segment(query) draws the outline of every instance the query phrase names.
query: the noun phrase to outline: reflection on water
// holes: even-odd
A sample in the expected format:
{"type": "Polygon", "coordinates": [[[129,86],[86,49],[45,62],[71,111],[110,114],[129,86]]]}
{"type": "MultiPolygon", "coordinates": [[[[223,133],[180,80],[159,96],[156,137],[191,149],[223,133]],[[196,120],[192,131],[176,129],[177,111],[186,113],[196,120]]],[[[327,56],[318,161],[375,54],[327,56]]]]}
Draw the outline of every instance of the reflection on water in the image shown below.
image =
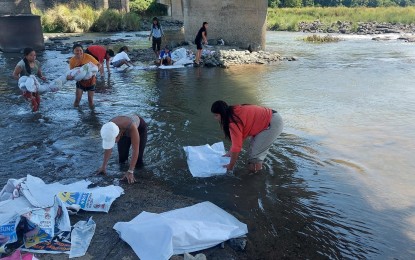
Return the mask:
{"type": "MultiPolygon", "coordinates": [[[[95,97],[96,109],[89,110],[85,94],[79,109],[74,109],[75,87],[69,82],[60,92],[43,94],[40,111],[32,114],[15,83],[9,76],[20,57],[13,55],[1,54],[0,100],[1,118],[0,180],[2,184],[11,176],[18,178],[30,173],[50,180],[89,177],[100,165],[102,157],[99,133],[100,126],[118,114],[139,113],[149,123],[149,138],[144,171],[164,180],[178,193],[213,202],[235,215],[249,226],[249,245],[258,258],[273,259],[285,256],[315,258],[414,258],[415,199],[412,155],[414,147],[415,92],[411,75],[414,53],[413,45],[397,42],[381,43],[359,38],[350,38],[339,43],[326,45],[312,45],[296,40],[300,34],[284,33],[268,33],[268,49],[278,51],[285,56],[298,56],[297,62],[285,62],[272,66],[250,66],[225,69],[189,68],[174,70],[130,71],[114,73],[98,81],[95,97]],[[188,171],[183,146],[213,143],[222,140],[222,132],[210,112],[210,103],[221,98],[231,103],[252,103],[272,107],[280,112],[285,122],[286,129],[274,146],[261,174],[249,175],[242,160],[237,164],[236,175],[202,179],[192,178],[188,171]]],[[[48,51],[38,56],[49,79],[53,80],[67,69],[66,56],[54,51],[48,51]]],[[[114,155],[108,166],[110,176],[118,176],[120,169],[114,155]]],[[[148,45],[147,38],[136,38],[138,44],[148,45]]]]}

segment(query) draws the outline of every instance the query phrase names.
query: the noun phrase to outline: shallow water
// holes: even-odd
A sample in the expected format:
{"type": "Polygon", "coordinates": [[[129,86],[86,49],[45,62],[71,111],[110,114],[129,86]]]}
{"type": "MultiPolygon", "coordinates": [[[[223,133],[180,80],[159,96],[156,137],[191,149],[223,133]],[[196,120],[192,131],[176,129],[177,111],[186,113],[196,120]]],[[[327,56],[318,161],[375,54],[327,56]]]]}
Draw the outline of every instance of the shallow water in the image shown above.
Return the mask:
{"type": "MultiPolygon", "coordinates": [[[[415,145],[415,90],[413,86],[413,73],[415,65],[415,49],[413,44],[397,41],[373,41],[368,37],[349,36],[339,43],[316,45],[300,41],[301,33],[268,32],[267,37],[267,50],[277,51],[284,56],[296,56],[299,60],[268,66],[246,66],[227,69],[189,68],[173,70],[164,70],[115,72],[108,78],[99,80],[95,97],[96,108],[90,111],[84,94],[80,109],[73,109],[74,86],[68,82],[60,92],[44,94],[39,112],[33,114],[20,94],[15,81],[9,77],[20,58],[15,54],[1,54],[0,103],[1,115],[0,182],[30,174],[41,176],[47,181],[89,178],[100,165],[102,158],[99,132],[100,126],[115,115],[138,113],[149,123],[149,140],[145,157],[146,165],[144,171],[166,181],[176,193],[210,201],[227,210],[248,224],[250,246],[254,247],[259,257],[268,259],[284,255],[280,248],[287,250],[287,255],[314,258],[347,258],[406,259],[415,257],[415,178],[412,174],[415,164],[412,159],[415,145]],[[219,98],[232,103],[253,103],[271,107],[279,111],[285,122],[284,132],[272,148],[263,173],[249,176],[241,159],[235,175],[204,179],[191,178],[182,146],[212,143],[222,140],[223,135],[210,112],[210,104],[219,98]]],[[[47,51],[38,55],[46,75],[51,80],[61,75],[67,68],[66,58],[71,57],[55,51],[47,51]]],[[[125,166],[118,166],[115,149],[108,168],[110,176],[118,177],[125,166]]],[[[134,46],[149,47],[148,39],[134,37],[134,46]]]]}

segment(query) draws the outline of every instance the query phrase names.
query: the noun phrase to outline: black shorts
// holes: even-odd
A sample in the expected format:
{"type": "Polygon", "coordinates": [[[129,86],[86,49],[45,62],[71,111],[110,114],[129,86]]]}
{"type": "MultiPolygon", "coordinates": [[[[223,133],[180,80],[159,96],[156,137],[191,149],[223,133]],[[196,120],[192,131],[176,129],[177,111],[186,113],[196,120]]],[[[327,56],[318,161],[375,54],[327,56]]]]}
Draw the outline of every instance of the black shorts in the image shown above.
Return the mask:
{"type": "Polygon", "coordinates": [[[202,46],[202,39],[195,39],[195,44],[197,45],[197,49],[199,50],[203,49],[202,46]]]}
{"type": "Polygon", "coordinates": [[[79,89],[80,89],[85,92],[90,91],[95,91],[95,86],[96,86],[95,84],[91,86],[87,87],[81,86],[79,82],[76,82],[76,88],[79,89]]]}
{"type": "Polygon", "coordinates": [[[152,43],[152,47],[153,51],[160,51],[161,47],[161,37],[158,38],[154,37],[153,36],[152,43]]]}

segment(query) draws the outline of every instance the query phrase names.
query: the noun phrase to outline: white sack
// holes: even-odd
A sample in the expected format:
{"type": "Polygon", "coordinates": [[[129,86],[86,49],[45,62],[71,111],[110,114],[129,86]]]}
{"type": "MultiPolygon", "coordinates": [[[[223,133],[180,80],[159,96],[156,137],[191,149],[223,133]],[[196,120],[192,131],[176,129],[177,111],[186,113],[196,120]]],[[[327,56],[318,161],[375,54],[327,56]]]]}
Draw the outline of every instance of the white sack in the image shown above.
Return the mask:
{"type": "Polygon", "coordinates": [[[88,80],[98,72],[98,67],[92,63],[90,62],[80,67],[77,67],[67,72],[66,75],[70,75],[73,76],[75,81],[88,80]]]}
{"type": "Polygon", "coordinates": [[[187,54],[186,49],[184,48],[180,48],[175,50],[171,53],[171,56],[172,60],[176,62],[177,61],[181,59],[186,58],[187,54]]]}
{"type": "Polygon", "coordinates": [[[187,161],[189,169],[193,177],[207,177],[226,174],[227,169],[223,166],[230,163],[230,157],[224,157],[225,151],[223,142],[218,142],[211,146],[208,144],[200,146],[185,146],[184,149],[187,157],[187,161]]]}
{"type": "Polygon", "coordinates": [[[23,91],[36,92],[38,91],[40,85],[38,80],[37,79],[34,75],[29,75],[31,76],[23,76],[19,78],[18,83],[19,88],[23,91]]]}
{"type": "Polygon", "coordinates": [[[159,214],[143,212],[129,222],[119,222],[114,225],[114,229],[118,232],[121,238],[129,244],[141,260],[164,260],[168,259],[175,254],[182,254],[186,252],[193,252],[212,247],[232,238],[240,237],[248,232],[246,224],[242,223],[225,211],[210,202],[204,202],[188,207],[174,210],[159,214]]]}

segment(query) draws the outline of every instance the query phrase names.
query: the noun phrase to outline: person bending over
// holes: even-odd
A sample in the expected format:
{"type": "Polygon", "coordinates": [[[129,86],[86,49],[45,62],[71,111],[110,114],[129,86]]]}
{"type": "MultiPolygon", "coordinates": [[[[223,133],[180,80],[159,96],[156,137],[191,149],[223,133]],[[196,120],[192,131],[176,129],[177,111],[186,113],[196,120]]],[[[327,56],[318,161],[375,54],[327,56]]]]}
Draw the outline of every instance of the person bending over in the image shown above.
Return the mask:
{"type": "Polygon", "coordinates": [[[119,116],[115,117],[101,127],[102,144],[104,151],[104,157],[103,162],[97,173],[106,174],[106,168],[111,155],[113,146],[117,143],[119,158],[119,163],[123,163],[128,160],[130,147],[132,147],[132,157],[131,157],[128,170],[123,177],[122,180],[127,180],[129,184],[136,182],[134,175],[134,169],[143,166],[143,161],[144,151],[147,141],[147,124],[142,118],[137,115],[133,115],[129,116],[119,116]]]}
{"type": "Polygon", "coordinates": [[[120,67],[125,64],[126,65],[129,67],[130,65],[133,66],[133,64],[130,59],[127,53],[129,50],[127,46],[122,46],[119,51],[114,57],[112,60],[111,64],[115,67],[117,68],[120,67]]]}
{"type": "Polygon", "coordinates": [[[162,51],[161,52],[159,58],[159,64],[162,65],[172,65],[173,62],[172,61],[171,55],[170,48],[169,46],[165,46],[164,50],[162,51]]]}
{"type": "Polygon", "coordinates": [[[254,105],[234,105],[230,106],[224,101],[218,100],[213,103],[211,107],[211,111],[214,115],[214,117],[220,124],[226,138],[230,139],[232,144],[230,150],[226,155],[231,157],[230,163],[224,166],[227,170],[232,171],[239,156],[244,140],[250,135],[249,156],[248,163],[250,172],[256,172],[262,169],[263,161],[268,153],[269,148],[281,133],[283,128],[283,122],[281,116],[274,110],[265,107],[254,105]]]}
{"type": "Polygon", "coordinates": [[[108,74],[110,74],[110,58],[115,56],[114,55],[114,51],[112,49],[108,49],[108,51],[104,46],[98,45],[89,45],[85,51],[85,53],[86,53],[94,57],[100,64],[99,70],[101,76],[104,76],[104,65],[103,67],[104,60],[106,61],[106,65],[108,74]]]}

